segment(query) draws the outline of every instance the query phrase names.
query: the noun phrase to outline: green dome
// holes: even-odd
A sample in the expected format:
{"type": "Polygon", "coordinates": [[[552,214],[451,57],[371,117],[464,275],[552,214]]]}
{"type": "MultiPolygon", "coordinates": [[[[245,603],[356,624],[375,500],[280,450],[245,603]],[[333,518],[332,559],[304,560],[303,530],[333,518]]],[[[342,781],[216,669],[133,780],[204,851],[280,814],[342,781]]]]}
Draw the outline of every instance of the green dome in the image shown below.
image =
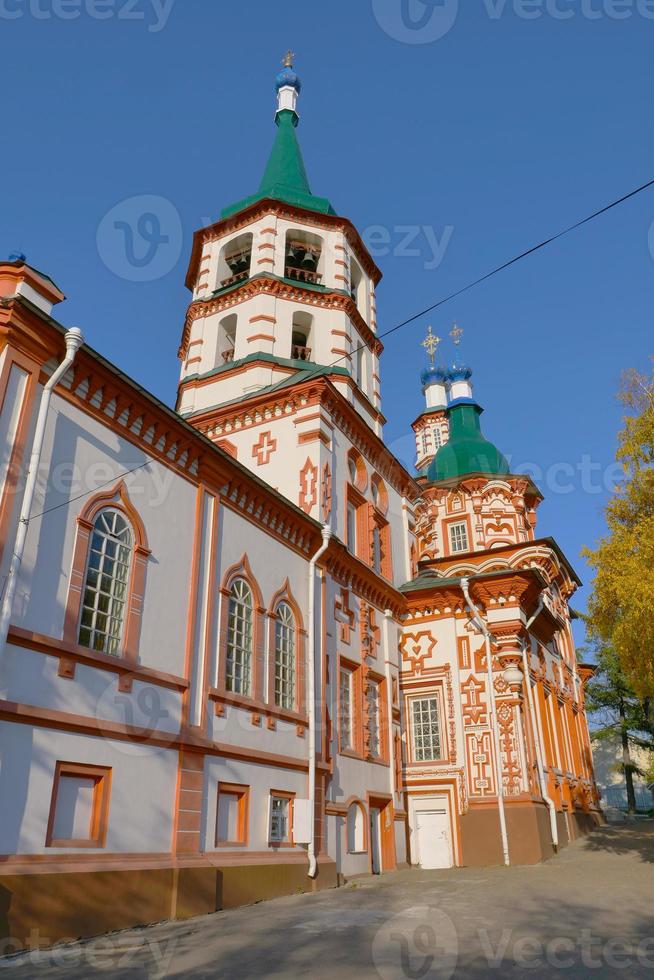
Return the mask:
{"type": "Polygon", "coordinates": [[[477,404],[465,402],[450,408],[448,413],[450,430],[449,441],[440,448],[427,471],[427,479],[431,482],[438,482],[478,473],[490,475],[506,475],[510,473],[509,465],[503,454],[491,443],[485,439],[481,431],[480,420],[482,410],[477,404]]]}

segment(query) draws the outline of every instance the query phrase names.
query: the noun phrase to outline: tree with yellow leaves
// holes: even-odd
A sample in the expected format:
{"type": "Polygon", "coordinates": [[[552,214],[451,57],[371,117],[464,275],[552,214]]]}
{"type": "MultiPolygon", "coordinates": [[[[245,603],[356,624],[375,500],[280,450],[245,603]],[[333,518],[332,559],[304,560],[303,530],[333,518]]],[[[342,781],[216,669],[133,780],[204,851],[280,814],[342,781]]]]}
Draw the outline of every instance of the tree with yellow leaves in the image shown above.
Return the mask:
{"type": "Polygon", "coordinates": [[[627,411],[619,438],[617,458],[624,471],[623,481],[606,508],[607,534],[599,542],[595,550],[586,550],[585,554],[594,571],[593,592],[589,605],[588,623],[590,634],[612,647],[619,657],[623,670],[637,694],[645,700],[654,696],[654,378],[631,371],[624,375],[620,397],[627,411]]]}

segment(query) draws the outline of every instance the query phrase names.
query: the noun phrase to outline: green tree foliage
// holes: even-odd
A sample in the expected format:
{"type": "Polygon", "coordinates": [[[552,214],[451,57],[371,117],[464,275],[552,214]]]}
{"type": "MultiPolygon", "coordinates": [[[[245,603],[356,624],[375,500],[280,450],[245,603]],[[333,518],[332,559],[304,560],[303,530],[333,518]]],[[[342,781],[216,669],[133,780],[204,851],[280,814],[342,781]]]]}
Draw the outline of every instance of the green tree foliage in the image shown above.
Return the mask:
{"type": "Polygon", "coordinates": [[[601,739],[618,738],[622,753],[618,768],[625,778],[629,811],[637,809],[634,788],[634,774],[646,778],[646,773],[633,761],[632,748],[637,747],[654,752],[654,718],[650,699],[640,697],[634,690],[622,666],[621,659],[613,648],[600,642],[596,647],[596,674],[586,689],[586,706],[598,727],[593,729],[593,737],[601,739]]]}
{"type": "Polygon", "coordinates": [[[586,550],[585,554],[594,571],[593,592],[589,605],[590,633],[614,649],[631,684],[641,697],[654,696],[654,378],[631,371],[624,376],[620,397],[627,411],[619,438],[617,459],[624,469],[624,480],[606,508],[607,535],[599,541],[596,550],[586,550]]]}

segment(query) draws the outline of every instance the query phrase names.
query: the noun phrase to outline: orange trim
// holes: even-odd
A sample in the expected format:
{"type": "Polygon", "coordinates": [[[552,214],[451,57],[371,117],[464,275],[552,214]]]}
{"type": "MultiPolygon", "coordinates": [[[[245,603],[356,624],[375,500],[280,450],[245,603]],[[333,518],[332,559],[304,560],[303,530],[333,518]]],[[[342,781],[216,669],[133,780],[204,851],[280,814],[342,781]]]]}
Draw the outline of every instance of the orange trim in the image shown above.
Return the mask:
{"type": "Polygon", "coordinates": [[[275,339],[274,335],[260,333],[262,334],[258,334],[252,335],[246,338],[247,342],[252,342],[260,340],[266,341],[274,343],[275,339]]]}
{"type": "Polygon", "coordinates": [[[45,842],[45,847],[86,848],[105,848],[108,825],[112,768],[57,761],[56,765],[45,842]],[[88,838],[66,839],[58,839],[53,837],[56,815],[57,801],[61,779],[67,777],[87,779],[93,781],[93,789],[92,810],[88,838]]]}
{"type": "Polygon", "coordinates": [[[18,498],[17,490],[23,462],[35,402],[38,389],[40,366],[37,362],[11,347],[7,346],[4,352],[5,356],[0,377],[0,414],[5,408],[5,401],[12,371],[15,368],[27,375],[21,403],[18,414],[17,424],[13,442],[7,463],[7,472],[0,502],[0,560],[1,560],[15,504],[18,498]]]}
{"type": "Polygon", "coordinates": [[[249,785],[219,782],[218,787],[216,813],[216,822],[215,843],[216,847],[247,847],[249,842],[249,809],[250,789],[249,785]],[[218,816],[221,796],[237,797],[237,820],[236,839],[232,841],[220,839],[218,835],[218,816]]]}
{"type": "Polygon", "coordinates": [[[276,619],[278,609],[281,603],[286,603],[293,613],[295,624],[295,695],[293,711],[304,719],[306,712],[305,653],[305,641],[306,633],[304,629],[301,609],[292,592],[288,577],[283,586],[272,598],[267,614],[269,618],[269,648],[268,699],[271,706],[280,711],[288,711],[275,703],[275,699],[276,619]]]}
{"type": "MultiPolygon", "coordinates": [[[[123,624],[122,647],[122,657],[131,664],[137,663],[142,617],[147,563],[150,555],[145,527],[141,518],[131,501],[124,481],[120,480],[112,489],[98,492],[88,499],[77,519],[77,535],[75,540],[64,623],[64,642],[70,645],[79,646],[78,636],[83,592],[86,580],[88,558],[94,524],[101,511],[105,509],[117,510],[123,514],[131,526],[135,537],[130,573],[130,580],[123,624]]],[[[71,672],[63,675],[74,677],[74,664],[71,672]]]]}
{"type": "Polygon", "coordinates": [[[296,793],[282,790],[270,789],[270,805],[272,808],[272,799],[275,798],[285,799],[289,801],[288,814],[288,834],[286,839],[282,841],[275,841],[270,839],[270,825],[268,829],[268,842],[269,846],[276,849],[281,848],[294,847],[293,832],[294,804],[296,793]]]}
{"type": "Polygon", "coordinates": [[[250,318],[249,321],[252,324],[258,322],[266,322],[274,324],[278,323],[277,322],[276,317],[263,314],[261,314],[250,318]]]}
{"type": "Polygon", "coordinates": [[[252,611],[251,681],[250,697],[243,699],[254,703],[263,701],[264,641],[264,621],[265,609],[262,593],[252,571],[247,554],[244,554],[240,562],[232,566],[225,572],[220,590],[224,600],[221,604],[221,611],[219,627],[219,645],[218,692],[222,695],[229,695],[233,692],[227,692],[225,678],[227,654],[229,607],[230,592],[233,582],[237,579],[243,579],[252,591],[253,604],[252,611]]]}
{"type": "MultiPolygon", "coordinates": [[[[57,657],[63,662],[70,661],[121,675],[121,690],[129,689],[125,686],[132,679],[179,691],[185,691],[190,684],[186,678],[142,666],[111,655],[97,652],[87,648],[15,626],[11,626],[8,635],[8,643],[14,646],[57,657]]],[[[71,676],[64,673],[60,666],[59,676],[71,676]]]]}

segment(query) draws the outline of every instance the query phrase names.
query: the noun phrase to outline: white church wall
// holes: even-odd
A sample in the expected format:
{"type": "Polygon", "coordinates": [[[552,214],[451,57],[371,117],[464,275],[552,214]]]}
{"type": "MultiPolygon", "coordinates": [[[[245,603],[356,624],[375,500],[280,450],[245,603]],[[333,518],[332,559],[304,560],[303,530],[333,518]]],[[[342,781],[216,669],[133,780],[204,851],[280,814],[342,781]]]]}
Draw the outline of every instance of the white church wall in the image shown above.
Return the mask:
{"type": "Polygon", "coordinates": [[[46,432],[41,468],[48,478],[37,488],[14,609],[14,624],[58,639],[62,637],[78,517],[88,498],[100,488],[106,490],[123,478],[130,498],[144,523],[151,552],[147,565],[139,655],[140,664],[179,675],[184,672],[186,623],[195,507],[195,487],[105,426],[55,394],[46,432]],[[128,475],[128,471],[147,461],[148,466],[128,475]]]}
{"type": "MultiPolygon", "coordinates": [[[[269,803],[271,791],[275,790],[295,794],[297,799],[306,799],[308,792],[308,778],[306,773],[279,767],[274,767],[238,760],[209,757],[205,763],[206,781],[206,819],[204,831],[204,846],[207,851],[230,851],[216,842],[216,825],[219,782],[249,787],[248,842],[244,848],[256,852],[273,852],[277,850],[269,845],[269,803]]],[[[281,859],[286,851],[301,852],[305,849],[298,845],[293,848],[282,847],[281,859]]]]}
{"type": "Polygon", "coordinates": [[[98,737],[90,737],[0,721],[0,756],[3,762],[0,772],[1,798],[3,802],[3,818],[0,822],[0,854],[56,854],[80,853],[78,848],[45,847],[56,761],[111,767],[111,789],[106,847],[99,850],[85,847],[84,854],[103,853],[167,853],[170,849],[177,767],[177,752],[98,737]]]}

